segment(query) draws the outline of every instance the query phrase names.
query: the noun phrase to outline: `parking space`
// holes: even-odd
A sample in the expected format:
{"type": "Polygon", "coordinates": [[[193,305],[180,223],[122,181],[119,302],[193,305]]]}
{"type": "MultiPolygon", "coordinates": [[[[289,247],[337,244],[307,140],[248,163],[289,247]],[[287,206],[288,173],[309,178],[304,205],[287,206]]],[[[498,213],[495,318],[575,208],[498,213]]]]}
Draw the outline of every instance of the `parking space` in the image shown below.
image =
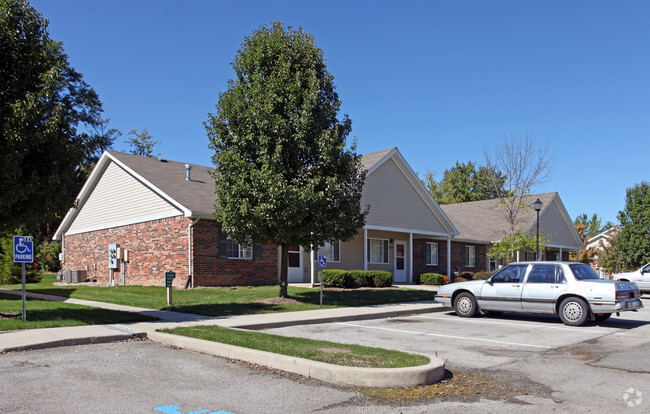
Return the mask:
{"type": "Polygon", "coordinates": [[[527,355],[574,346],[610,336],[618,338],[626,337],[626,344],[640,343],[650,339],[650,310],[645,309],[635,313],[628,312],[599,325],[593,324],[580,327],[570,327],[562,324],[557,316],[508,313],[495,317],[460,318],[452,312],[443,312],[397,318],[290,327],[267,330],[272,333],[389,348],[437,355],[445,359],[453,366],[465,368],[485,368],[494,367],[523,358],[527,355]]]}

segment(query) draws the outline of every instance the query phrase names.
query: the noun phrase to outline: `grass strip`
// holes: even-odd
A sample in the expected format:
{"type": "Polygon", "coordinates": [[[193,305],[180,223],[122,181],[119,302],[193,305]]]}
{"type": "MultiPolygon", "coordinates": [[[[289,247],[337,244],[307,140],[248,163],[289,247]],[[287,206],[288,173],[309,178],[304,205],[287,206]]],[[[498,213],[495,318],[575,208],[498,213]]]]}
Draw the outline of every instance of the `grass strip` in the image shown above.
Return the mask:
{"type": "Polygon", "coordinates": [[[425,365],[431,361],[425,356],[378,348],[301,338],[283,336],[253,331],[238,330],[214,326],[197,326],[160,330],[162,332],[185,336],[248,348],[344,366],[371,368],[398,368],[425,365]]]}
{"type": "MultiPolygon", "coordinates": [[[[221,316],[311,310],[319,308],[319,289],[289,287],[288,293],[294,301],[290,303],[269,303],[264,301],[278,297],[279,287],[273,286],[221,288],[173,289],[173,307],[166,304],[166,289],[162,286],[123,286],[109,287],[74,285],[55,286],[56,275],[44,273],[41,283],[27,284],[27,290],[32,292],[81,299],[98,301],[153,309],[166,310],[210,316],[221,316]]],[[[399,288],[395,289],[352,290],[324,291],[324,308],[353,307],[369,305],[433,300],[435,292],[399,288]]],[[[1,287],[9,289],[21,289],[21,285],[7,285],[1,287]]]]}
{"type": "Polygon", "coordinates": [[[26,315],[27,321],[23,323],[21,314],[22,310],[22,300],[20,296],[0,294],[0,331],[47,328],[56,327],[90,325],[136,322],[158,320],[153,317],[135,313],[101,309],[66,303],[46,301],[28,298],[26,304],[26,315]]]}

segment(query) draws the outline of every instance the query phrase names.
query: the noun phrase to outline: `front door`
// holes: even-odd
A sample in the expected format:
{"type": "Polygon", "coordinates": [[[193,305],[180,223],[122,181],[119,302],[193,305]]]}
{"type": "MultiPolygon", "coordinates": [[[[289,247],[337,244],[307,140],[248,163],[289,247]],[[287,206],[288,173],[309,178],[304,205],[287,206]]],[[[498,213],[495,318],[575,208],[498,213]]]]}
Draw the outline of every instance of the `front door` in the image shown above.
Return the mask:
{"type": "Polygon", "coordinates": [[[303,266],[302,251],[301,247],[297,246],[288,246],[288,283],[300,283],[304,282],[303,277],[303,266]]]}
{"type": "Polygon", "coordinates": [[[401,283],[407,282],[406,259],[406,241],[395,241],[394,252],[394,282],[401,283]]]}

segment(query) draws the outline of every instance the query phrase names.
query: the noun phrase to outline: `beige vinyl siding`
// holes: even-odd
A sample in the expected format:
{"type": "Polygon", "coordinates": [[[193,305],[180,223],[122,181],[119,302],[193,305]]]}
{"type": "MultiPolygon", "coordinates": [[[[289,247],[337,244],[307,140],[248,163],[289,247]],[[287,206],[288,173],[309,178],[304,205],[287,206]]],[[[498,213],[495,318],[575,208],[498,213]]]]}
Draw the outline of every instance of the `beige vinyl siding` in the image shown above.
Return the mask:
{"type": "Polygon", "coordinates": [[[93,230],[107,228],[149,220],[181,215],[181,211],[156,194],[112,161],[103,173],[97,184],[84,204],[80,207],[80,211],[66,233],[71,234],[93,230]]]}
{"type": "Polygon", "coordinates": [[[426,203],[404,175],[393,159],[389,159],[365,179],[361,207],[370,206],[370,212],[366,220],[367,225],[371,225],[433,232],[446,233],[444,228],[426,203]]]}
{"type": "MultiPolygon", "coordinates": [[[[544,234],[547,238],[547,243],[552,246],[575,246],[575,242],[566,223],[563,219],[559,209],[553,201],[547,208],[540,217],[540,234],[544,234]]],[[[536,231],[535,225],[533,226],[532,233],[534,235],[536,231]]]]}

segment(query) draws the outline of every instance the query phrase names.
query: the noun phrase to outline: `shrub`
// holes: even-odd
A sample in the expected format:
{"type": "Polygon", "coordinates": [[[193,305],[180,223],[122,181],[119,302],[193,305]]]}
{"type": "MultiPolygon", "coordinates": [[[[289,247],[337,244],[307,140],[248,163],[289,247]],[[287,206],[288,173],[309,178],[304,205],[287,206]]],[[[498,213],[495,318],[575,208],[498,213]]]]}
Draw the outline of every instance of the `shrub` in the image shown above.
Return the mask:
{"type": "Polygon", "coordinates": [[[472,280],[473,276],[473,274],[469,272],[463,272],[463,273],[459,275],[459,277],[465,279],[465,281],[470,280],[472,280]]]}
{"type": "Polygon", "coordinates": [[[432,285],[443,285],[447,283],[448,283],[448,278],[446,281],[445,278],[446,276],[436,273],[425,273],[420,275],[420,282],[421,284],[432,285]]]}
{"type": "Polygon", "coordinates": [[[344,270],[332,269],[327,269],[323,271],[323,283],[324,287],[328,287],[347,288],[356,287],[353,280],[349,276],[348,272],[344,270]]]}
{"type": "Polygon", "coordinates": [[[38,262],[42,267],[46,271],[56,272],[60,269],[59,254],[61,251],[61,243],[57,241],[42,241],[37,248],[37,254],[38,262]]]}
{"type": "Polygon", "coordinates": [[[368,271],[367,273],[371,276],[373,283],[374,287],[388,287],[392,286],[393,282],[393,277],[391,273],[386,271],[368,271]]]}
{"type": "Polygon", "coordinates": [[[381,271],[346,270],[332,269],[324,270],[323,278],[325,287],[349,288],[366,287],[387,287],[392,285],[393,278],[391,272],[381,271]]]}
{"type": "Polygon", "coordinates": [[[480,272],[475,272],[473,275],[473,280],[484,280],[490,277],[493,273],[494,272],[486,272],[482,271],[480,272]]]}
{"type": "Polygon", "coordinates": [[[445,275],[443,275],[444,280],[444,284],[448,284],[449,282],[449,276],[445,275]]]}

